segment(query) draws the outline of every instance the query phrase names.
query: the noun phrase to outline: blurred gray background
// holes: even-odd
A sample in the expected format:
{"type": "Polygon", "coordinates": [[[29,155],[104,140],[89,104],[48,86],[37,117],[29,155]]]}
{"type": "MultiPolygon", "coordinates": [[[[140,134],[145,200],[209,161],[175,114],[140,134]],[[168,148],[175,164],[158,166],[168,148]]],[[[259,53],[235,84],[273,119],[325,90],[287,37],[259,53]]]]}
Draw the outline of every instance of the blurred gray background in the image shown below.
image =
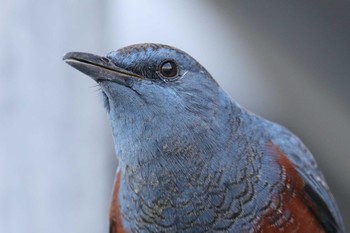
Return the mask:
{"type": "Polygon", "coordinates": [[[0,8],[0,232],[14,233],[75,232],[108,232],[108,211],[116,164],[109,124],[99,96],[98,88],[93,81],[65,64],[61,59],[66,51],[82,51],[103,54],[129,44],[144,42],[159,42],[173,45],[187,51],[203,64],[233,98],[252,111],[288,127],[300,137],[312,151],[325,175],[339,205],[349,229],[350,215],[350,182],[348,177],[350,165],[349,147],[350,116],[350,1],[327,1],[185,1],[137,0],[120,1],[88,0],[84,1],[12,0],[2,0],[0,8]]]}

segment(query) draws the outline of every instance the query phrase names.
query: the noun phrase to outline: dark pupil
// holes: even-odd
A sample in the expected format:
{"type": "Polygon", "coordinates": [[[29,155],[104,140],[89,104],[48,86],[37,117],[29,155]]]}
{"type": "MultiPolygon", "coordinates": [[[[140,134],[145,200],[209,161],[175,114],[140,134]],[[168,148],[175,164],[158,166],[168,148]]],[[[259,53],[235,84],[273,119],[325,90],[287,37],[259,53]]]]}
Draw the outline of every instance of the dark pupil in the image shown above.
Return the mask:
{"type": "Polygon", "coordinates": [[[161,67],[161,74],[166,77],[173,77],[177,75],[177,68],[175,63],[171,61],[170,61],[163,63],[163,65],[161,67]]]}

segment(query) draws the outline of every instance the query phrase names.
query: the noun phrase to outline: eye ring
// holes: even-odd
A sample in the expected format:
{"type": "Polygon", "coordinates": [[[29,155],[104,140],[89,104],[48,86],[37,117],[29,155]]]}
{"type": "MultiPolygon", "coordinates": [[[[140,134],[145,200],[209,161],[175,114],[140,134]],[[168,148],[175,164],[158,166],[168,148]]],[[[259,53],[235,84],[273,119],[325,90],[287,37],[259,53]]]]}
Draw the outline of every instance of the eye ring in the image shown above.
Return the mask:
{"type": "Polygon", "coordinates": [[[178,74],[178,65],[172,60],[166,60],[162,62],[159,68],[159,74],[163,77],[167,79],[169,78],[173,78],[177,76],[178,74]]]}

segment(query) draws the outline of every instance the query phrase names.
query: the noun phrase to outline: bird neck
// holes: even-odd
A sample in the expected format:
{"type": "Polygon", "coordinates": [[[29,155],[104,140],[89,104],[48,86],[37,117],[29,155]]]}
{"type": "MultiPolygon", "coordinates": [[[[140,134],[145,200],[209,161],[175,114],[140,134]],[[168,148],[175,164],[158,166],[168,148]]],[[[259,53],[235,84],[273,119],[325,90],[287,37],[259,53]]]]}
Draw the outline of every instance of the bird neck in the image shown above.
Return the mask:
{"type": "Polygon", "coordinates": [[[221,150],[227,147],[232,137],[240,125],[242,112],[241,108],[232,101],[230,97],[225,95],[212,105],[219,104],[221,108],[213,107],[209,115],[202,113],[195,113],[196,117],[185,117],[177,116],[183,120],[176,119],[172,120],[164,119],[159,115],[147,113],[147,114],[142,113],[129,116],[120,117],[121,121],[112,121],[121,123],[112,127],[114,136],[116,153],[119,160],[120,166],[138,169],[139,167],[154,163],[164,167],[168,163],[179,162],[179,166],[187,166],[191,164],[185,161],[199,156],[203,160],[208,160],[221,150]]]}

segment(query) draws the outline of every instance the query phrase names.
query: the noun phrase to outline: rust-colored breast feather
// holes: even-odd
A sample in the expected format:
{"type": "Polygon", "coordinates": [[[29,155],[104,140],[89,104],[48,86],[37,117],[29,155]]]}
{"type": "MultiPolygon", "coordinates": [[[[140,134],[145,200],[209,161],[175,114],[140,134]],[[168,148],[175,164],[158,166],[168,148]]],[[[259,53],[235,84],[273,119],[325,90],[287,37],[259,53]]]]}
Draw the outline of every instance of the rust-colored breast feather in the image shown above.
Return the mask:
{"type": "Polygon", "coordinates": [[[112,201],[110,211],[109,217],[110,221],[109,233],[126,233],[127,231],[123,229],[119,200],[120,178],[121,180],[121,170],[119,170],[116,176],[116,180],[115,182],[114,189],[112,197],[112,201]]]}
{"type": "Polygon", "coordinates": [[[281,192],[277,195],[271,197],[272,201],[269,208],[262,218],[259,232],[264,233],[291,232],[320,233],[325,231],[320,223],[312,212],[311,207],[313,206],[312,202],[304,193],[304,182],[287,156],[276,146],[271,142],[269,142],[266,147],[268,152],[272,157],[273,155],[280,166],[282,177],[282,183],[283,187],[281,192]]]}

